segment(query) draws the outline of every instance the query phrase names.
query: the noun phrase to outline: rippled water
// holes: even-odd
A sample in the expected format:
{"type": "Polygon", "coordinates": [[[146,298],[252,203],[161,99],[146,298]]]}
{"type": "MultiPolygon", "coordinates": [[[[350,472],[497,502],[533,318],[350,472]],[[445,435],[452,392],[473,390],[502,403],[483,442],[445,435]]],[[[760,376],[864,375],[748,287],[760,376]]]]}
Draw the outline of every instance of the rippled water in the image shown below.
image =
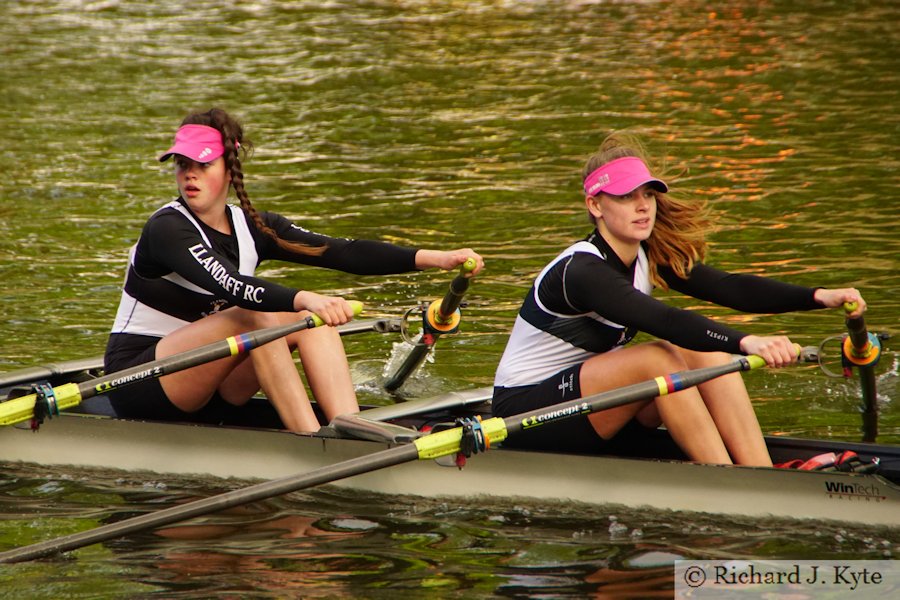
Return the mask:
{"type": "MultiPolygon", "coordinates": [[[[405,391],[417,395],[489,384],[523,292],[544,262],[586,231],[577,178],[583,161],[609,129],[635,128],[683,174],[677,185],[684,193],[707,197],[721,213],[711,262],[728,269],[763,273],[809,285],[857,285],[870,301],[869,327],[896,334],[900,303],[898,165],[900,127],[899,10],[892,2],[863,8],[843,2],[621,2],[433,1],[177,3],[72,0],[10,1],[0,5],[0,40],[3,50],[0,159],[0,273],[2,277],[0,370],[101,353],[116,307],[127,249],[149,213],[174,193],[170,171],[155,160],[185,112],[218,104],[241,116],[258,150],[247,166],[249,193],[260,208],[278,210],[321,232],[432,247],[469,245],[485,255],[489,268],[470,290],[462,334],[439,344],[436,360],[405,391]]],[[[447,594],[514,595],[528,588],[578,596],[608,588],[614,571],[625,570],[641,585],[652,586],[670,556],[722,556],[714,546],[739,556],[896,556],[895,538],[878,532],[714,520],[686,525],[668,515],[561,507],[445,506],[404,499],[360,500],[317,491],[210,518],[217,529],[179,528],[170,535],[147,535],[79,552],[76,561],[15,567],[17,586],[43,597],[109,595],[205,596],[221,591],[320,596],[391,593],[421,586],[447,594]]],[[[91,526],[116,511],[140,512],[218,490],[222,482],[177,480],[147,491],[142,480],[117,481],[115,473],[71,476],[13,467],[0,476],[4,547],[91,526]]],[[[765,430],[858,439],[857,382],[828,378],[810,367],[747,376],[765,430]]],[[[265,277],[364,300],[370,315],[398,316],[417,301],[441,295],[449,278],[438,273],[362,279],[340,273],[266,265],[265,277]]],[[[672,299],[757,333],[784,331],[806,345],[842,331],[840,314],[825,312],[749,317],[676,297],[672,299]]],[[[377,385],[396,338],[361,336],[347,341],[361,395],[365,401],[389,402],[377,385]]],[[[898,357],[889,344],[878,367],[883,441],[900,442],[900,412],[897,408],[898,357]]]]}
{"type": "MultiPolygon", "coordinates": [[[[370,496],[333,489],[320,489],[242,507],[150,533],[134,534],[125,540],[96,545],[54,560],[6,565],[0,575],[0,583],[11,597],[246,597],[395,597],[399,594],[488,597],[519,596],[641,598],[672,596],[671,561],[685,556],[715,559],[784,558],[876,560],[897,556],[896,530],[870,527],[848,527],[826,523],[695,516],[688,520],[672,514],[624,508],[489,502],[449,504],[423,498],[370,496]]],[[[5,474],[0,537],[16,545],[71,533],[233,488],[218,481],[183,478],[165,482],[152,475],[75,471],[38,475],[23,466],[5,474]]]]}

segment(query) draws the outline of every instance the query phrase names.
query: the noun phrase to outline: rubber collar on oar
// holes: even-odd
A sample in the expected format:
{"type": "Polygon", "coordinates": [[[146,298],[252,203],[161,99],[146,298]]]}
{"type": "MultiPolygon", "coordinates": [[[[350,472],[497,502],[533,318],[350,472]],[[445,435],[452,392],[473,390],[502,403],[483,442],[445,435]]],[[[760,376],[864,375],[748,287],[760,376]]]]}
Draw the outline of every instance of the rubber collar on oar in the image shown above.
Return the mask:
{"type": "Polygon", "coordinates": [[[853,345],[850,336],[845,337],[842,344],[842,352],[844,360],[856,366],[874,366],[879,361],[881,353],[881,346],[879,338],[874,334],[868,333],[868,342],[865,348],[859,350],[853,345]]]}
{"type": "MultiPolygon", "coordinates": [[[[879,361],[881,353],[881,345],[879,337],[872,333],[866,332],[867,342],[863,348],[857,348],[853,343],[853,339],[849,336],[845,337],[842,344],[842,361],[845,368],[853,366],[861,367],[874,366],[879,361]]],[[[858,308],[858,302],[845,302],[843,308],[848,315],[858,308]]],[[[864,327],[861,327],[859,333],[865,332],[864,327]]],[[[852,320],[848,319],[848,325],[852,320]]]]}
{"type": "Polygon", "coordinates": [[[441,300],[436,300],[430,304],[426,311],[425,318],[425,324],[435,332],[443,334],[454,333],[458,328],[461,321],[461,314],[458,309],[447,318],[444,317],[440,314],[441,300]]]}
{"type": "Polygon", "coordinates": [[[35,395],[35,402],[30,426],[32,431],[37,431],[45,420],[59,415],[59,409],[54,389],[49,384],[43,383],[39,383],[32,386],[32,390],[35,395]]]}

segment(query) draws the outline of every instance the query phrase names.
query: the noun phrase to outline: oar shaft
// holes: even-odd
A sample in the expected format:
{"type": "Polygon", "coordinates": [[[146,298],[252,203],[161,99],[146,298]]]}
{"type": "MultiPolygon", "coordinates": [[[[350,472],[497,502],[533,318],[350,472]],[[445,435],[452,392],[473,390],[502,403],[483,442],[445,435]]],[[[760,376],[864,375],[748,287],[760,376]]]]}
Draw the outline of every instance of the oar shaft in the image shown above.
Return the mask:
{"type": "MultiPolygon", "coordinates": [[[[37,366],[33,366],[0,373],[0,388],[9,387],[28,382],[59,379],[76,373],[102,369],[104,356],[99,356],[69,360],[37,366]]],[[[364,320],[355,319],[336,328],[338,333],[342,336],[366,333],[388,334],[402,332],[403,320],[399,318],[384,317],[364,320]]]]}
{"type": "Polygon", "coordinates": [[[155,361],[149,365],[140,365],[102,377],[82,385],[82,397],[87,398],[102,393],[106,393],[145,379],[160,377],[214,361],[243,353],[281,338],[292,333],[317,326],[322,321],[317,318],[307,317],[294,323],[253,331],[235,336],[155,361]]]}
{"type": "MultiPolygon", "coordinates": [[[[322,321],[318,316],[314,315],[294,323],[248,332],[177,354],[123,370],[79,384],[67,384],[54,388],[55,402],[60,411],[79,405],[83,400],[153,378],[157,378],[251,350],[295,332],[320,325],[322,321]]],[[[33,418],[37,394],[29,394],[0,404],[0,425],[11,425],[33,418]]],[[[363,305],[354,301],[351,305],[357,315],[361,310],[363,305]]]]}
{"type": "MultiPolygon", "coordinates": [[[[863,436],[863,442],[874,442],[878,434],[878,422],[877,389],[874,365],[877,361],[880,349],[873,344],[864,319],[861,315],[856,317],[847,317],[845,321],[851,348],[844,348],[845,357],[848,361],[856,366],[859,374],[862,400],[863,436]]],[[[844,303],[844,309],[848,314],[857,309],[856,303],[844,303]]]]}
{"type": "MultiPolygon", "coordinates": [[[[492,446],[501,443],[510,435],[548,423],[604,410],[611,408],[676,392],[733,372],[749,370],[765,366],[765,359],[752,354],[721,365],[679,372],[562,403],[508,417],[496,417],[485,420],[481,425],[492,446]]],[[[437,458],[459,451],[462,428],[453,428],[419,438],[414,443],[418,446],[420,459],[437,458]]],[[[803,349],[798,348],[798,356],[803,356],[803,349]]]]}
{"type": "Polygon", "coordinates": [[[416,447],[412,444],[392,448],[301,474],[270,481],[135,517],[82,532],[0,553],[0,563],[21,562],[55,554],[118,538],[136,532],[158,528],[192,518],[259,501],[357,475],[416,460],[418,456],[416,447]]]}
{"type": "Polygon", "coordinates": [[[733,372],[745,371],[764,366],[765,362],[760,356],[740,357],[729,363],[687,371],[679,372],[589,396],[511,417],[504,418],[508,435],[580,414],[589,414],[644,400],[677,392],[733,372]]]}
{"type": "Polygon", "coordinates": [[[854,349],[861,353],[867,350],[870,346],[870,342],[868,333],[864,318],[862,315],[850,318],[849,314],[856,310],[859,305],[855,302],[845,302],[843,307],[848,316],[845,320],[845,324],[848,331],[848,336],[854,349]]]}
{"type": "Polygon", "coordinates": [[[425,360],[433,345],[434,338],[432,338],[432,343],[420,342],[413,346],[393,375],[386,380],[383,385],[385,389],[390,392],[394,391],[400,387],[406,380],[421,364],[425,360]]]}
{"type": "Polygon", "coordinates": [[[441,334],[455,332],[460,320],[457,310],[469,286],[470,277],[465,276],[475,270],[476,264],[475,259],[469,258],[461,265],[459,274],[453,279],[445,296],[439,301],[435,300],[425,309],[423,317],[423,331],[419,340],[406,356],[400,366],[383,384],[385,389],[390,392],[397,390],[407,379],[424,361],[441,334]]]}

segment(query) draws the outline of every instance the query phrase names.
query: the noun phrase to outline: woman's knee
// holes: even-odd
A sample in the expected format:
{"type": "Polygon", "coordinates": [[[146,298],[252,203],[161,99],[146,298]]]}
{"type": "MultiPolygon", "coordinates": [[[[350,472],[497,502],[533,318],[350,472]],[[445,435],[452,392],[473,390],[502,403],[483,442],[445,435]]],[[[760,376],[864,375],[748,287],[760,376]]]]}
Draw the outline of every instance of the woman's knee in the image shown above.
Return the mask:
{"type": "Polygon", "coordinates": [[[687,368],[688,364],[680,348],[667,341],[657,340],[643,345],[648,348],[649,354],[645,358],[645,363],[653,370],[659,370],[660,368],[667,373],[687,368]]]}
{"type": "Polygon", "coordinates": [[[694,369],[725,364],[733,360],[733,356],[725,352],[702,352],[690,350],[682,348],[677,349],[684,360],[688,368],[694,369]]]}
{"type": "Polygon", "coordinates": [[[613,352],[603,353],[588,359],[583,365],[580,372],[580,381],[583,394],[589,394],[614,387],[630,384],[686,369],[685,361],[675,346],[665,341],[654,341],[613,352]]]}
{"type": "Polygon", "coordinates": [[[239,329],[257,329],[270,327],[279,325],[283,322],[280,313],[257,311],[235,307],[229,310],[232,311],[230,315],[239,325],[239,329]]]}

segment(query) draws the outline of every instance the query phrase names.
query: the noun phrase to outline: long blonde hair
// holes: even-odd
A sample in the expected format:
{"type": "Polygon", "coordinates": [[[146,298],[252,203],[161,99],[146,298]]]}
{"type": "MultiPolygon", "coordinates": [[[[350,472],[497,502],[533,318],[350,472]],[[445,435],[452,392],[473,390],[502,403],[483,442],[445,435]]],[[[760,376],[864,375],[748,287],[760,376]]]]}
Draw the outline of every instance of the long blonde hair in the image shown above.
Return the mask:
{"type": "MultiPolygon", "coordinates": [[[[658,265],[668,265],[679,277],[686,278],[695,264],[705,259],[708,248],[706,237],[713,227],[706,200],[688,201],[669,193],[657,192],[657,220],[647,242],[650,280],[654,285],[667,290],[667,285],[659,276],[658,265]]],[[[613,132],[604,139],[597,151],[588,158],[581,173],[583,182],[595,169],[613,160],[628,156],[638,157],[645,162],[653,175],[671,185],[678,175],[666,171],[665,165],[658,165],[649,155],[640,139],[633,134],[626,132],[613,132]]]]}

